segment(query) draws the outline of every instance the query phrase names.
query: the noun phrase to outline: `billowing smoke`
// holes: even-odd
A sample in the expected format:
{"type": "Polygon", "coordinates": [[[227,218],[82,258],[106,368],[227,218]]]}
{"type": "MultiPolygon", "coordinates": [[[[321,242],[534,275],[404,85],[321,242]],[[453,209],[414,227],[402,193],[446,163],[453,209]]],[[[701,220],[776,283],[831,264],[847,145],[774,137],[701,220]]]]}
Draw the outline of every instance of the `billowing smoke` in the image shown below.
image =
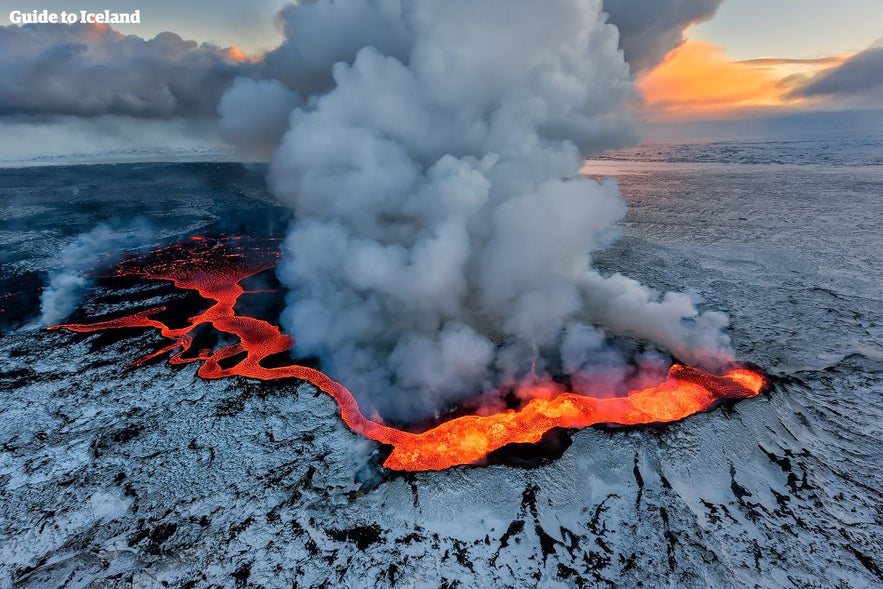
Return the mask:
{"type": "Polygon", "coordinates": [[[283,9],[278,16],[285,39],[283,45],[264,56],[262,75],[280,80],[288,86],[305,96],[325,93],[335,86],[331,67],[338,62],[350,63],[361,49],[368,46],[374,47],[385,55],[403,58],[410,52],[412,38],[401,17],[402,0],[350,0],[342,2],[308,0],[292,4],[283,9]]]}
{"type": "Polygon", "coordinates": [[[85,290],[91,283],[90,271],[100,264],[108,265],[120,259],[126,252],[145,247],[154,239],[154,234],[146,221],[139,221],[126,224],[100,224],[87,233],[82,234],[60,250],[56,263],[57,268],[49,274],[48,282],[41,295],[41,314],[38,326],[47,327],[58,324],[76,309],[85,290]]]}
{"type": "Polygon", "coordinates": [[[690,25],[711,19],[724,0],[604,0],[603,7],[609,13],[610,21],[619,28],[621,36],[620,45],[633,72],[647,71],[659,64],[668,52],[680,46],[684,41],[683,31],[690,25]]]}
{"type": "Polygon", "coordinates": [[[162,33],[149,41],[133,35],[125,36],[105,25],[38,25],[0,27],[0,116],[21,115],[66,115],[86,117],[121,115],[140,118],[213,117],[222,94],[237,76],[247,75],[253,67],[238,50],[188,41],[173,33],[162,33]]]}
{"type": "MultiPolygon", "coordinates": [[[[597,182],[578,174],[586,155],[634,141],[634,123],[626,105],[636,96],[615,27],[607,23],[598,0],[362,0],[344,3],[318,0],[290,8],[284,15],[289,40],[266,60],[288,88],[307,99],[290,114],[290,127],[275,150],[270,181],[277,196],[294,208],[297,218],[287,238],[279,277],[291,290],[282,324],[297,338],[296,353],[319,356],[325,369],[352,389],[365,409],[398,420],[422,418],[466,397],[537,374],[567,373],[576,387],[595,385],[612,393],[660,374],[661,356],[653,351],[616,352],[610,337],[637,337],[692,363],[712,365],[729,357],[724,315],[699,312],[687,294],[655,293],[623,275],[603,276],[591,267],[591,252],[609,245],[626,210],[614,181],[597,182]]],[[[257,113],[225,107],[223,123],[235,128],[257,113]]],[[[224,101],[231,106],[257,87],[243,86],[224,101]]],[[[291,97],[276,90],[279,106],[291,97]]]]}
{"type": "MultiPolygon", "coordinates": [[[[241,77],[224,96],[218,110],[221,134],[245,159],[268,160],[288,126],[290,107],[327,93],[336,86],[333,67],[337,63],[352,64],[360,50],[370,46],[383,55],[407,63],[413,49],[414,36],[402,14],[409,6],[408,0],[355,0],[339,2],[309,0],[287,6],[277,16],[285,38],[281,46],[268,53],[248,71],[262,81],[241,77]]],[[[602,0],[602,9],[619,33],[618,43],[633,74],[647,71],[662,61],[666,54],[684,42],[683,31],[691,25],[712,18],[723,0],[602,0]]]]}
{"type": "Polygon", "coordinates": [[[275,79],[257,80],[246,78],[237,78],[233,85],[224,95],[218,107],[219,123],[219,131],[224,139],[237,147],[240,152],[258,160],[268,161],[272,155],[272,152],[281,140],[288,127],[288,119],[293,109],[303,103],[302,97],[275,79]]]}

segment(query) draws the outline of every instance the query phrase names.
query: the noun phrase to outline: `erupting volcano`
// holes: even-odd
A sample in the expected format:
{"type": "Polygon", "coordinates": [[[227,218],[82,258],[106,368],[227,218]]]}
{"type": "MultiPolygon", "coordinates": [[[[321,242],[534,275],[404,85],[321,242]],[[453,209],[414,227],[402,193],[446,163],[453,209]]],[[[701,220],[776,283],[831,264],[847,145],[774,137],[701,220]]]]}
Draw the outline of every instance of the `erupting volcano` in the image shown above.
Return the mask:
{"type": "Polygon", "coordinates": [[[385,468],[406,471],[441,470],[459,465],[480,463],[492,452],[512,443],[538,443],[545,433],[555,428],[581,428],[598,424],[629,426],[677,421],[711,408],[723,400],[755,397],[768,385],[765,377],[757,371],[735,366],[719,377],[699,369],[676,364],[669,369],[667,380],[655,387],[632,391],[622,397],[595,397],[571,392],[555,384],[556,395],[532,398],[518,408],[487,415],[469,415],[452,419],[420,433],[404,431],[365,417],[350,390],[316,369],[299,365],[269,367],[262,364],[268,357],[290,351],[294,340],[266,321],[238,314],[234,307],[245,291],[241,282],[275,267],[279,255],[272,243],[238,237],[226,239],[194,237],[146,257],[126,260],[117,267],[114,275],[172,282],[178,289],[193,290],[214,304],[188,320],[186,325],[175,329],[154,317],[167,309],[156,307],[111,320],[88,324],[66,324],[50,328],[85,333],[124,328],[155,328],[172,343],[131,363],[134,367],[173,351],[170,364],[201,362],[197,374],[206,380],[238,376],[266,381],[291,378],[307,381],[335,399],[344,422],[356,433],[394,448],[384,463],[385,468]],[[193,330],[205,323],[240,340],[215,350],[202,349],[194,356],[186,355],[194,343],[193,330]]]}

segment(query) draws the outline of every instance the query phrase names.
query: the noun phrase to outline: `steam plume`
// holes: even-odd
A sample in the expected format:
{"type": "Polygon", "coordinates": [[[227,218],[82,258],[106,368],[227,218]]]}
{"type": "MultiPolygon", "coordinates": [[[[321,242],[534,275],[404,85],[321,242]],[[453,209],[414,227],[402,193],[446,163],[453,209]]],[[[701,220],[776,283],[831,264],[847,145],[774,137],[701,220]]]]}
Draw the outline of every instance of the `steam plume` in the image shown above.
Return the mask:
{"type": "Polygon", "coordinates": [[[90,231],[79,236],[60,251],[58,262],[60,267],[50,273],[48,283],[41,295],[41,316],[38,323],[42,328],[58,324],[76,309],[84,291],[92,282],[86,273],[101,262],[111,263],[123,255],[124,250],[142,247],[151,240],[154,234],[143,220],[124,226],[118,225],[100,224],[90,231]]]}
{"type": "Polygon", "coordinates": [[[610,21],[619,28],[621,35],[620,45],[633,72],[648,71],[661,62],[667,53],[684,43],[683,31],[690,25],[711,19],[724,0],[604,0],[603,7],[609,13],[610,21]]]}
{"type": "MultiPolygon", "coordinates": [[[[634,141],[634,125],[626,105],[634,96],[629,70],[618,47],[618,30],[606,22],[597,0],[364,0],[348,3],[319,0],[290,8],[285,21],[311,32],[319,46],[309,54],[294,36],[266,62],[283,73],[290,66],[289,88],[312,98],[290,115],[290,128],[276,150],[271,172],[273,191],[297,211],[278,276],[292,290],[282,324],[296,336],[298,353],[321,357],[325,369],[360,394],[363,407],[397,419],[415,419],[502,382],[513,382],[531,371],[569,371],[575,382],[605,363],[619,367],[618,387],[632,376],[607,343],[609,334],[626,334],[650,341],[692,363],[712,364],[728,356],[723,314],[699,312],[687,294],[658,294],[621,275],[604,277],[590,266],[591,252],[610,243],[626,209],[614,181],[596,182],[578,174],[585,155],[634,141]],[[589,356],[575,351],[587,338],[595,340],[589,356]],[[376,24],[352,28],[356,22],[376,24]]],[[[652,355],[637,359],[653,364],[652,355]]]]}
{"type": "Polygon", "coordinates": [[[296,92],[290,90],[276,79],[254,80],[247,78],[237,78],[232,86],[224,95],[218,107],[219,123],[219,131],[224,139],[237,147],[241,153],[248,154],[253,158],[266,161],[271,157],[272,151],[282,138],[288,126],[288,118],[292,110],[303,103],[301,96],[296,92]]]}

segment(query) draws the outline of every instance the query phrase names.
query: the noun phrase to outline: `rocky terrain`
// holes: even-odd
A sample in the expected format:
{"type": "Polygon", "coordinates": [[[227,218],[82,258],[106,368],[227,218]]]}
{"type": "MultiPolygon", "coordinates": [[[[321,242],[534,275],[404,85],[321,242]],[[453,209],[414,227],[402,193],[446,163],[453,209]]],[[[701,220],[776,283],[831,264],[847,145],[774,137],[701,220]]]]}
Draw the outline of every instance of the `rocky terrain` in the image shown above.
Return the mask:
{"type": "MultiPolygon", "coordinates": [[[[833,169],[793,165],[633,166],[623,172],[596,164],[590,173],[617,173],[630,210],[621,239],[596,261],[606,271],[621,271],[661,290],[691,288],[732,319],[731,335],[740,358],[762,365],[774,377],[773,391],[666,427],[578,430],[562,457],[525,468],[506,464],[417,474],[389,473],[378,467],[378,447],[344,428],[333,401],[306,385],[198,379],[195,366],[173,367],[161,360],[136,369],[125,364],[160,347],[161,337],[145,330],[84,335],[31,328],[44,275],[54,269],[54,254],[74,236],[107,219],[107,203],[123,200],[115,215],[147,216],[163,240],[205,229],[274,234],[288,221],[261,189],[260,172],[233,165],[153,165],[43,169],[39,187],[24,169],[1,177],[4,333],[0,341],[0,586],[17,587],[734,587],[870,587],[883,585],[883,471],[879,449],[883,434],[883,286],[880,279],[881,171],[874,166],[833,169]]],[[[73,320],[87,320],[185,299],[169,285],[98,279],[85,293],[73,320]]]]}

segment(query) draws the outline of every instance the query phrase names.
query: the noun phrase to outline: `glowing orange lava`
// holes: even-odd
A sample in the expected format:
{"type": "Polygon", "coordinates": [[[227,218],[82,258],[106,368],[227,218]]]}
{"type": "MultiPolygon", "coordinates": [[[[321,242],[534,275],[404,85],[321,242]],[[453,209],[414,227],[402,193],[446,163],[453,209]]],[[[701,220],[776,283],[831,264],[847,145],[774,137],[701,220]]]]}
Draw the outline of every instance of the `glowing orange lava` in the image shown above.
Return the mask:
{"type": "Polygon", "coordinates": [[[166,309],[161,306],[116,319],[90,324],[69,324],[49,328],[84,333],[123,328],[154,327],[172,343],[132,363],[136,366],[176,350],[169,360],[173,364],[201,362],[196,374],[208,380],[237,376],[265,380],[292,378],[308,381],[337,401],[343,421],[356,433],[394,448],[384,464],[385,468],[408,471],[442,470],[450,467],[481,462],[490,453],[511,443],[536,443],[552,428],[581,428],[597,424],[634,425],[677,421],[712,407],[721,400],[755,397],[767,386],[765,376],[747,368],[734,368],[722,376],[679,365],[672,366],[665,382],[655,387],[631,392],[625,397],[599,398],[566,392],[552,398],[534,398],[520,408],[489,415],[472,415],[452,419],[422,433],[406,432],[365,418],[350,391],[321,372],[305,366],[266,367],[261,364],[267,357],[290,350],[294,340],[266,321],[236,314],[234,306],[245,291],[240,282],[275,266],[279,254],[264,244],[241,239],[221,241],[198,237],[155,253],[148,264],[134,259],[120,265],[115,274],[172,282],[178,288],[198,291],[201,296],[216,303],[190,319],[184,327],[174,329],[153,317],[166,309]],[[194,357],[184,357],[192,345],[194,328],[208,323],[218,330],[237,337],[240,342],[213,350],[202,350],[194,357]],[[221,363],[238,356],[243,356],[226,369],[221,363]]]}

